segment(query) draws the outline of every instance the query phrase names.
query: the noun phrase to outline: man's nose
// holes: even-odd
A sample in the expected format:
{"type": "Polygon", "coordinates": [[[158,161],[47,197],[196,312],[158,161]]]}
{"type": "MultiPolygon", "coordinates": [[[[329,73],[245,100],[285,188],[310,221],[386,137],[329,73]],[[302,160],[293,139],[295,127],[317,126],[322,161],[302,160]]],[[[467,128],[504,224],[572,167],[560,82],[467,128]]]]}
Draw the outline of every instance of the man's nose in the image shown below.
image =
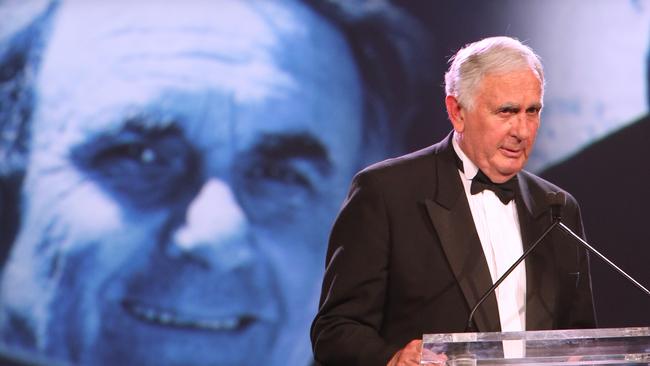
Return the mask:
{"type": "Polygon", "coordinates": [[[513,119],[511,131],[514,136],[521,140],[529,139],[531,132],[531,127],[529,124],[529,118],[525,112],[518,113],[513,119]]]}
{"type": "Polygon", "coordinates": [[[248,225],[246,217],[229,185],[222,180],[213,178],[204,183],[199,192],[190,203],[186,210],[184,222],[172,234],[169,250],[171,255],[185,258],[208,267],[218,266],[221,270],[228,271],[251,263],[253,254],[248,235],[248,225]]]}

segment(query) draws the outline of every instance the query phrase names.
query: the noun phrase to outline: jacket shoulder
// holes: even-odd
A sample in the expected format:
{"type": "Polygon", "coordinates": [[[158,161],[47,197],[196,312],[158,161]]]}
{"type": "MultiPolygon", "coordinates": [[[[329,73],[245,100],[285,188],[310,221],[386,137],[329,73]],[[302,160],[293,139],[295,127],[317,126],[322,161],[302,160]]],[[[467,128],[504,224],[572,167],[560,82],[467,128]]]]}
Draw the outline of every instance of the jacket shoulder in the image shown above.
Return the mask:
{"type": "Polygon", "coordinates": [[[397,157],[391,158],[372,164],[358,172],[355,179],[359,179],[363,177],[373,177],[379,179],[384,179],[395,176],[405,179],[412,175],[424,174],[432,171],[435,163],[435,157],[441,150],[438,143],[408,154],[397,157]]]}

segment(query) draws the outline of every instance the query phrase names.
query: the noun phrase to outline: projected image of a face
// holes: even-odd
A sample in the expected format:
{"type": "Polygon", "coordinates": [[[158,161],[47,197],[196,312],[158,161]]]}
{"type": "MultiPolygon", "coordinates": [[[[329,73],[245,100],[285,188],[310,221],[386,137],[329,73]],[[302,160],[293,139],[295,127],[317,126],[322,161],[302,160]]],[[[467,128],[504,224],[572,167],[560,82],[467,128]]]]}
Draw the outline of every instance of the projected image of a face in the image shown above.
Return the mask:
{"type": "Polygon", "coordinates": [[[36,108],[31,129],[31,146],[22,193],[21,227],[6,266],[1,288],[6,327],[11,326],[13,343],[28,344],[52,357],[81,364],[134,365],[243,365],[251,364],[296,365],[309,361],[309,324],[316,309],[328,230],[353,172],[358,168],[363,106],[359,76],[346,40],[334,26],[298,1],[248,2],[224,0],[186,7],[183,2],[63,2],[54,21],[38,76],[36,108]]]}

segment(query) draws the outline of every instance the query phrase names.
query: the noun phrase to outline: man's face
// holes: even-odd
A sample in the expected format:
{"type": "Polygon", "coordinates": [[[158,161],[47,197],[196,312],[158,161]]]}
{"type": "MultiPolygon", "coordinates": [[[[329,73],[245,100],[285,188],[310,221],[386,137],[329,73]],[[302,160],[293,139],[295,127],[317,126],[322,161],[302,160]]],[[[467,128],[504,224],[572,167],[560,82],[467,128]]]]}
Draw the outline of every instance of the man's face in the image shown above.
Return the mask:
{"type": "Polygon", "coordinates": [[[63,2],[45,55],[38,84],[39,100],[32,132],[32,148],[23,191],[22,225],[2,282],[3,301],[31,327],[39,347],[54,356],[76,360],[83,364],[190,364],[194,365],[299,364],[310,357],[308,329],[317,304],[328,230],[352,173],[358,168],[363,104],[358,74],[347,44],[335,28],[300,3],[223,1],[184,3],[137,2],[127,4],[112,2],[63,2]]]}
{"type": "Polygon", "coordinates": [[[542,104],[542,92],[540,80],[530,69],[499,74],[488,74],[483,77],[476,90],[472,110],[460,106],[458,117],[453,121],[454,127],[460,136],[460,146],[470,159],[494,182],[504,182],[513,176],[523,168],[531,152],[540,122],[540,115],[542,104]]]}

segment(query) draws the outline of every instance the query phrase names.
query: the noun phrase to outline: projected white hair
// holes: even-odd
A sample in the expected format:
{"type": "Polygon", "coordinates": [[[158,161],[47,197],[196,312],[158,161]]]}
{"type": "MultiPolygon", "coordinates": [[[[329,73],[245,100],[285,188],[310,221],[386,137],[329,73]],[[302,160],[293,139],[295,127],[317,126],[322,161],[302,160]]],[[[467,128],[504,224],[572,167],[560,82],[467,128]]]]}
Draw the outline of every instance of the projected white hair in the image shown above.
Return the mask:
{"type": "Polygon", "coordinates": [[[498,74],[530,68],[537,76],[541,83],[543,96],[544,82],[543,69],[540,58],[533,50],[516,39],[503,36],[486,38],[467,45],[461,49],[449,60],[450,66],[445,75],[445,86],[446,94],[456,97],[460,105],[471,110],[473,107],[476,90],[483,77],[487,74],[498,74]]]}

